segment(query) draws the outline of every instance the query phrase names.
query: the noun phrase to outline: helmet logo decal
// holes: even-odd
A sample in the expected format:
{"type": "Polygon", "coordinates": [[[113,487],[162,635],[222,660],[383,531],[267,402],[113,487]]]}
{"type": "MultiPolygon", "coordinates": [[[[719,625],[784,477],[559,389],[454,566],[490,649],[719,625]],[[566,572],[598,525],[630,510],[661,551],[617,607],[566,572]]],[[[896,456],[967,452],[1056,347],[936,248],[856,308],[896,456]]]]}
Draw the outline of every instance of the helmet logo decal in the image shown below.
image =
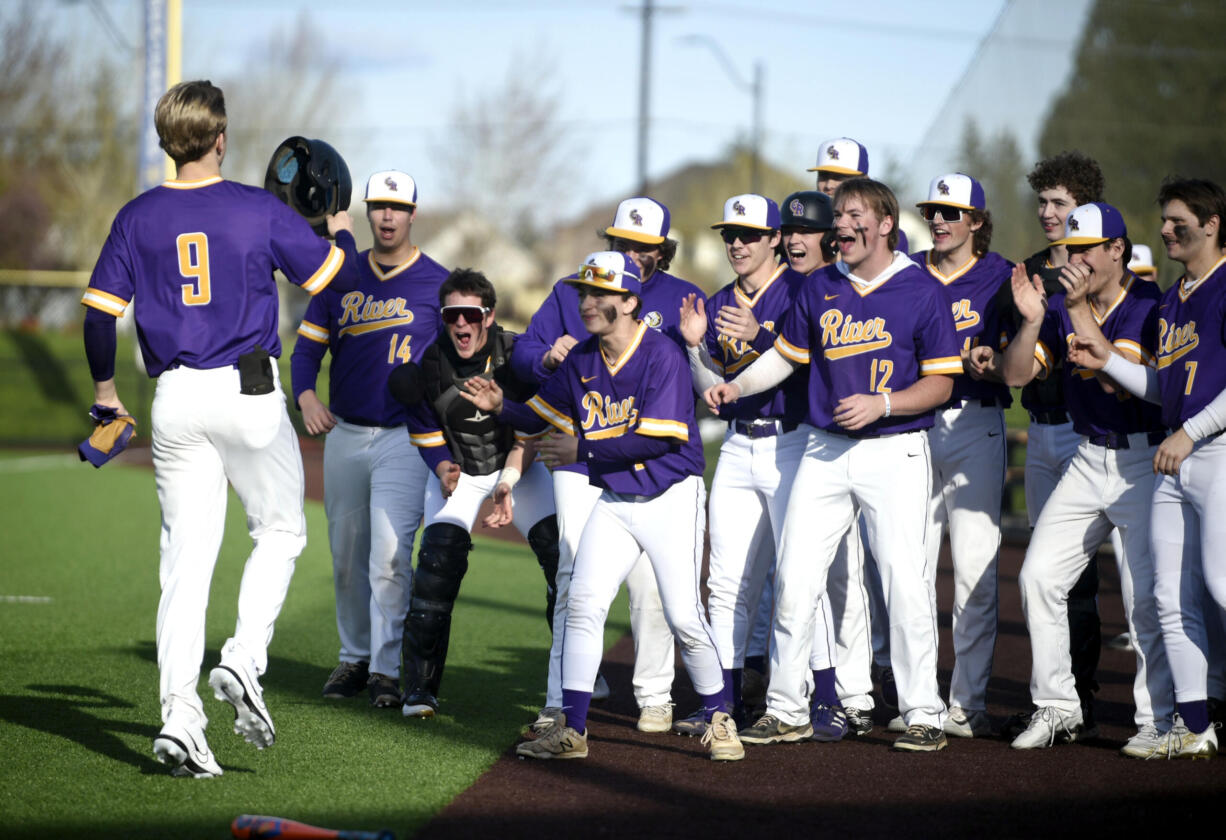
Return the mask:
{"type": "Polygon", "coordinates": [[[744,216],[746,213],[746,208],[739,200],[734,202],[732,208],[735,213],[740,216],[744,216]]]}
{"type": "Polygon", "coordinates": [[[396,182],[392,177],[389,176],[384,179],[384,183],[390,190],[394,192],[398,191],[398,186],[396,182]]]}
{"type": "Polygon", "coordinates": [[[794,199],[789,205],[789,209],[792,214],[798,216],[803,215],[804,211],[804,204],[798,199],[794,199]]]}
{"type": "Polygon", "coordinates": [[[947,196],[950,195],[950,189],[948,185],[943,180],[939,180],[937,185],[937,189],[939,194],[943,196],[947,196]]]}
{"type": "Polygon", "coordinates": [[[643,218],[637,209],[631,209],[629,215],[630,221],[636,226],[643,226],[643,218]]]}

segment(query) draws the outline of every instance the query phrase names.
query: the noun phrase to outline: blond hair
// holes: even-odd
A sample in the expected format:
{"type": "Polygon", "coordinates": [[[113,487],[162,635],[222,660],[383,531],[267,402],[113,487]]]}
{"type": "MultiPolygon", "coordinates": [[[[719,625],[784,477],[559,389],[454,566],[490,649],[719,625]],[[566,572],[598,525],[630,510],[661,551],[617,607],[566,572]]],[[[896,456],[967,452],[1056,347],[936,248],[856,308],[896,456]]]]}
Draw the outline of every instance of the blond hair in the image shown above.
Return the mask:
{"type": "Polygon", "coordinates": [[[892,227],[887,240],[890,251],[896,249],[898,240],[899,205],[895,196],[888,186],[864,176],[859,176],[842,181],[831,198],[836,210],[846,201],[854,197],[860,198],[874,214],[879,222],[888,217],[892,222],[892,227]]]}
{"type": "Polygon", "coordinates": [[[161,147],[178,166],[198,160],[210,150],[227,125],[223,92],[208,80],[179,83],[166,92],[159,100],[155,110],[155,123],[161,147]]]}

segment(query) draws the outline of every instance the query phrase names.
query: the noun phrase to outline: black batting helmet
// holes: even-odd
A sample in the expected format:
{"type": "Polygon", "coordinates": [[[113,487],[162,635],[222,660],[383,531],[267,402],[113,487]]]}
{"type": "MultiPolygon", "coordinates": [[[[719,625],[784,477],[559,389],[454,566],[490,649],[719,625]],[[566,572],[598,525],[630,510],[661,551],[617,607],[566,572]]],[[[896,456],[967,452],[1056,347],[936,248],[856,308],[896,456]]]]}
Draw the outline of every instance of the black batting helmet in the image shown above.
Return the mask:
{"type": "Polygon", "coordinates": [[[821,231],[828,231],[834,228],[833,206],[830,197],[820,192],[810,190],[795,192],[788,196],[780,206],[782,227],[798,227],[821,231]]]}
{"type": "Polygon", "coordinates": [[[344,160],[332,146],[321,140],[293,136],[282,142],[274,152],[267,169],[264,187],[307,220],[319,235],[327,234],[325,217],[347,209],[351,201],[352,183],[348,168],[344,160]]]}

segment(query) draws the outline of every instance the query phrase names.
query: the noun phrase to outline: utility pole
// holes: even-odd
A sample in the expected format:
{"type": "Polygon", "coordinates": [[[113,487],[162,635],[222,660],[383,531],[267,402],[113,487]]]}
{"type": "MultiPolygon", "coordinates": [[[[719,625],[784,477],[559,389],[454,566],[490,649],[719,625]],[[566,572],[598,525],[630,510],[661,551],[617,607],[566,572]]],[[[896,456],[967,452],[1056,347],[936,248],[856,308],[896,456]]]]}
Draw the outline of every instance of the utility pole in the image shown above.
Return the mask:
{"type": "Polygon", "coordinates": [[[641,7],[623,7],[624,10],[637,12],[641,17],[640,69],[637,138],[637,178],[640,195],[646,195],[649,191],[648,168],[648,154],[650,127],[650,103],[651,57],[653,38],[653,16],[660,12],[684,11],[684,7],[677,6],[663,7],[657,6],[653,0],[642,0],[641,7]]]}

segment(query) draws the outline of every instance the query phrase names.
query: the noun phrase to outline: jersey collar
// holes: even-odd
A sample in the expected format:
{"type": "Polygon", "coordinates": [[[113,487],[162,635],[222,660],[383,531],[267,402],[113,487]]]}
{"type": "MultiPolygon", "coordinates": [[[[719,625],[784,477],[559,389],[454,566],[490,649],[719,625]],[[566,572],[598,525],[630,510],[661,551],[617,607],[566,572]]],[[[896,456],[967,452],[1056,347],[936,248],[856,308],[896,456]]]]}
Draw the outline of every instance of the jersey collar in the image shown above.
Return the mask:
{"type": "Polygon", "coordinates": [[[1186,301],[1196,290],[1202,286],[1205,281],[1222,267],[1226,262],[1226,256],[1224,256],[1200,277],[1189,282],[1186,273],[1178,283],[1178,293],[1181,301],[1186,301]]]}
{"type": "Polygon", "coordinates": [[[644,321],[640,321],[637,331],[628,346],[618,358],[611,363],[604,353],[603,348],[599,348],[600,355],[610,375],[614,376],[629,360],[638,348],[646,332],[649,328],[644,321]]]}
{"type": "Polygon", "coordinates": [[[408,269],[421,257],[421,250],[415,246],[411,257],[397,266],[385,272],[375,259],[373,249],[368,252],[368,261],[371,269],[376,278],[382,282],[394,278],[408,269]]]}
{"type": "Polygon", "coordinates": [[[785,265],[779,264],[775,271],[757,291],[752,296],[748,295],[742,290],[739,280],[734,281],[734,295],[736,299],[744,304],[746,308],[752,309],[761,298],[766,291],[785,270],[785,265]]]}
{"type": "Polygon", "coordinates": [[[936,266],[934,258],[934,254],[931,250],[927,252],[925,259],[926,267],[931,275],[944,285],[948,285],[963,276],[973,268],[975,264],[979,261],[979,257],[974,255],[964,264],[948,275],[943,274],[936,266]]]}

